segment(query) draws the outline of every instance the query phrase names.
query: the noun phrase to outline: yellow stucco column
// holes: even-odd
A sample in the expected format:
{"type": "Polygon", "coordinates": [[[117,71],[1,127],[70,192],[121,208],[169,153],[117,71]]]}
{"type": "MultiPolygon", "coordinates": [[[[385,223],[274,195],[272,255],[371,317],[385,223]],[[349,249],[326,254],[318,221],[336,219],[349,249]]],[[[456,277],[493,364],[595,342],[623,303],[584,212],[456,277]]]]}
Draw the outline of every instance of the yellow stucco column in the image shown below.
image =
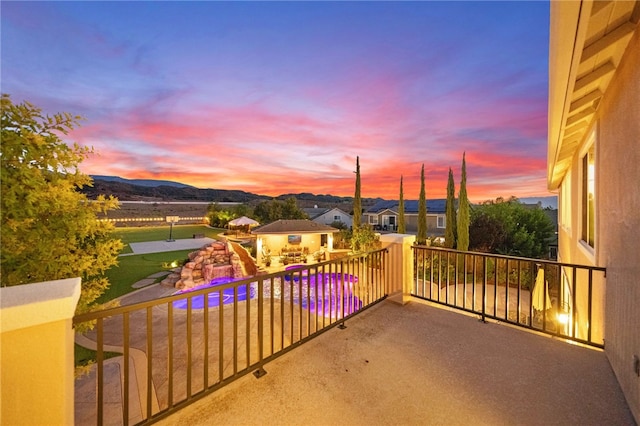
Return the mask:
{"type": "Polygon", "coordinates": [[[80,278],[69,279],[0,288],[0,384],[2,390],[0,396],[0,424],[5,425],[72,425],[74,421],[74,336],[72,320],[80,294],[80,278]]]}
{"type": "Polygon", "coordinates": [[[413,275],[413,251],[411,247],[415,241],[415,235],[392,233],[394,234],[383,234],[379,237],[383,247],[389,250],[389,283],[388,296],[389,300],[404,304],[410,302],[411,287],[413,275]]]}

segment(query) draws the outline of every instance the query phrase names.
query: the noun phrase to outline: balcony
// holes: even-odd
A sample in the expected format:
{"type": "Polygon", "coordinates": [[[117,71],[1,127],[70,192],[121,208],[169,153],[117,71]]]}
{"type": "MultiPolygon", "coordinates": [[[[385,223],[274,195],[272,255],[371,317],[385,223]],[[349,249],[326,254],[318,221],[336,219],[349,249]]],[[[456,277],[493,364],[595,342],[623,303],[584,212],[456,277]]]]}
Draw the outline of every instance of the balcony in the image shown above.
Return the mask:
{"type": "MultiPolygon", "coordinates": [[[[163,422],[170,424],[406,424],[410,423],[483,424],[635,424],[605,356],[594,295],[603,283],[604,270],[532,260],[413,247],[406,239],[389,236],[385,250],[344,258],[153,300],[141,300],[139,292],[121,307],[74,317],[74,325],[94,320],[96,328],[85,336],[84,344],[97,347],[97,362],[90,374],[75,382],[75,424],[128,424],[163,422]],[[540,270],[547,272],[541,306],[534,301],[534,282],[540,270]],[[560,325],[555,319],[561,311],[569,321],[560,325]]],[[[52,357],[42,353],[42,361],[52,357]]],[[[23,390],[13,382],[12,389],[23,390]]]]}
{"type": "Polygon", "coordinates": [[[268,373],[260,379],[248,376],[172,415],[159,424],[206,424],[298,424],[311,425],[446,424],[597,425],[634,425],[634,421],[603,352],[582,347],[507,326],[480,322],[477,318],[450,311],[417,300],[404,306],[388,301],[379,304],[346,322],[347,329],[333,329],[265,366],[268,373]]]}

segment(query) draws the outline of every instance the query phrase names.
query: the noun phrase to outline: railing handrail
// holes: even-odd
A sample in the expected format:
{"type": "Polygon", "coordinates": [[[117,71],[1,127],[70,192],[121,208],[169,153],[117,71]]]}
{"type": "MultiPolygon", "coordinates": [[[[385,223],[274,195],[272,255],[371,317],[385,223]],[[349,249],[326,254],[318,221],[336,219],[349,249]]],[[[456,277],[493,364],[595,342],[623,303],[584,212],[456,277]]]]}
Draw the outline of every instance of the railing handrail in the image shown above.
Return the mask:
{"type": "Polygon", "coordinates": [[[414,251],[414,276],[411,293],[414,297],[480,315],[483,322],[488,318],[520,327],[604,349],[604,331],[602,319],[604,308],[603,289],[606,284],[606,267],[559,262],[550,260],[518,257],[498,254],[466,251],[422,245],[412,247],[414,251]],[[598,277],[593,276],[598,271],[598,277]]]}
{"type": "Polygon", "coordinates": [[[228,288],[238,287],[251,284],[261,280],[270,280],[271,278],[284,277],[300,270],[318,268],[329,265],[351,260],[364,258],[370,255],[382,252],[388,252],[388,249],[384,248],[369,252],[357,253],[332,260],[324,261],[306,265],[302,265],[298,268],[274,272],[266,274],[248,277],[227,283],[184,292],[162,297],[148,301],[139,302],[123,306],[112,307],[105,309],[93,311],[75,315],[73,319],[73,325],[95,320],[99,318],[106,318],[111,316],[134,311],[144,308],[151,307],[182,299],[188,296],[197,296],[221,291],[228,288]]]}
{"type": "Polygon", "coordinates": [[[95,389],[95,401],[84,401],[89,416],[94,408],[97,423],[102,424],[106,415],[111,420],[118,416],[125,426],[133,420],[148,423],[159,420],[251,372],[258,377],[265,374],[263,367],[268,363],[334,327],[343,327],[348,319],[386,299],[388,292],[387,248],[368,252],[358,253],[323,262],[297,265],[291,269],[249,277],[222,284],[215,284],[148,301],[81,314],[74,317],[74,325],[95,321],[95,328],[87,333],[87,338],[96,345],[95,368],[79,387],[83,389],[95,389]],[[105,389],[115,389],[122,386],[122,411],[105,409],[105,389]],[[122,352],[122,365],[118,372],[106,371],[106,351],[122,352]],[[132,408],[140,411],[132,415],[132,408]]]}
{"type": "Polygon", "coordinates": [[[411,249],[425,249],[470,255],[495,257],[494,258],[513,260],[545,264],[556,265],[565,267],[580,268],[586,268],[598,271],[606,272],[606,267],[589,265],[569,263],[545,259],[531,258],[500,254],[472,251],[465,251],[434,246],[420,245],[413,245],[411,249]]]}

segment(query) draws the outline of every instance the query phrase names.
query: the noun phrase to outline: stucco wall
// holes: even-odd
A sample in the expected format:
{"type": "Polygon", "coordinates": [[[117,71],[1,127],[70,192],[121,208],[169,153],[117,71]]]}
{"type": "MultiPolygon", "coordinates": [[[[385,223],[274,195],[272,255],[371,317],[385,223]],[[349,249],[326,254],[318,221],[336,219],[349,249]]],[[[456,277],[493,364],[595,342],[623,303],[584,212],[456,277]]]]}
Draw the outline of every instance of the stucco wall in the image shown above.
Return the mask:
{"type": "Polygon", "coordinates": [[[352,227],[352,218],[347,214],[335,210],[331,210],[313,219],[314,222],[330,225],[335,221],[336,221],[335,216],[340,217],[337,220],[343,223],[348,227],[352,227]]]}
{"type": "Polygon", "coordinates": [[[321,234],[301,234],[293,232],[290,235],[301,235],[301,243],[295,245],[288,243],[288,234],[266,234],[259,236],[262,240],[262,246],[266,247],[270,250],[272,255],[277,256],[279,255],[281,250],[285,247],[291,249],[295,247],[301,250],[306,247],[309,251],[309,254],[321,249],[321,234]]]}
{"type": "Polygon", "coordinates": [[[0,369],[1,373],[0,412],[0,425],[70,425],[74,423],[74,332],[72,328],[72,319],[80,293],[80,277],[11,287],[0,288],[0,369]]]}
{"type": "Polygon", "coordinates": [[[605,350],[636,419],[640,421],[640,378],[633,371],[633,355],[640,356],[640,30],[636,30],[616,73],[599,108],[599,145],[597,151],[597,183],[596,192],[598,199],[598,260],[607,267],[607,276],[605,338],[605,350]]]}

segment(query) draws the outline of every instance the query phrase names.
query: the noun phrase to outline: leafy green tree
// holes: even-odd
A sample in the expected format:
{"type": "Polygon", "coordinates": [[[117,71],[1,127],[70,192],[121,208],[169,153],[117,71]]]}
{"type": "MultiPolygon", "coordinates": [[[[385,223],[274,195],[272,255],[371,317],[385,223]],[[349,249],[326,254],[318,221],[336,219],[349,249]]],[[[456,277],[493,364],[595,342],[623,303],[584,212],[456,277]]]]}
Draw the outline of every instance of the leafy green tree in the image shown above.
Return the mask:
{"type": "Polygon", "coordinates": [[[217,203],[213,203],[208,206],[207,216],[208,216],[210,225],[216,227],[221,228],[225,228],[228,224],[229,221],[239,216],[236,215],[233,210],[223,208],[217,203]]]}
{"type": "Polygon", "coordinates": [[[285,200],[282,206],[282,219],[308,219],[308,215],[302,210],[298,207],[296,197],[290,197],[285,200]]]}
{"type": "Polygon", "coordinates": [[[445,247],[450,248],[454,248],[456,244],[456,220],[455,197],[455,187],[452,169],[449,168],[448,182],[447,187],[446,214],[445,239],[445,247]]]}
{"type": "Polygon", "coordinates": [[[459,204],[457,220],[457,250],[466,251],[469,249],[469,232],[470,210],[469,199],[468,201],[466,186],[467,177],[466,170],[466,162],[465,157],[466,153],[463,153],[461,177],[460,190],[458,200],[459,204]]]}
{"type": "Polygon", "coordinates": [[[270,223],[278,220],[295,219],[308,219],[308,215],[302,210],[298,208],[296,197],[291,197],[283,201],[274,199],[269,201],[264,201],[258,204],[254,209],[253,216],[254,214],[256,220],[262,224],[270,223]]]}
{"type": "Polygon", "coordinates": [[[1,230],[0,279],[2,287],[60,279],[78,277],[82,278],[82,290],[77,312],[86,312],[110,284],[103,273],[117,263],[117,257],[123,246],[121,241],[112,237],[113,224],[98,220],[97,215],[118,207],[117,198],[100,196],[90,201],[78,189],[92,184],[91,177],[80,172],[78,166],[93,151],[88,147],[68,146],[60,138],[78,125],[80,117],[65,113],[50,115],[43,114],[41,109],[27,102],[14,105],[9,95],[3,94],[1,100],[1,146],[0,151],[1,175],[1,230]]]}
{"type": "Polygon", "coordinates": [[[251,217],[253,213],[251,208],[247,205],[243,203],[236,205],[232,207],[233,216],[234,219],[242,216],[251,217]]]}
{"type": "Polygon", "coordinates": [[[423,163],[421,171],[421,183],[419,199],[418,206],[418,222],[416,242],[418,245],[422,245],[426,244],[427,234],[427,212],[426,203],[425,184],[424,167],[423,163]]]}
{"type": "Polygon", "coordinates": [[[402,234],[406,233],[406,226],[404,201],[403,190],[403,177],[401,176],[400,184],[399,203],[398,211],[399,217],[398,222],[398,233],[402,234]]]}
{"type": "Polygon", "coordinates": [[[338,220],[331,222],[330,226],[340,230],[344,230],[348,229],[348,225],[341,221],[338,220]]]}
{"type": "Polygon", "coordinates": [[[360,172],[359,157],[358,155],[356,165],[356,175],[355,192],[353,204],[353,217],[352,226],[354,230],[358,229],[361,225],[362,208],[361,199],[361,187],[360,172]]]}
{"type": "Polygon", "coordinates": [[[358,228],[354,228],[351,238],[351,247],[354,252],[366,252],[375,250],[380,248],[380,242],[379,237],[368,223],[358,228]]]}
{"type": "Polygon", "coordinates": [[[475,251],[490,253],[500,253],[507,244],[507,233],[505,226],[500,218],[493,215],[484,209],[476,207],[472,212],[472,216],[469,231],[470,248],[475,251]]]}
{"type": "Polygon", "coordinates": [[[494,201],[488,201],[475,208],[472,213],[472,222],[470,228],[470,246],[475,250],[533,258],[545,258],[548,254],[548,243],[554,237],[555,228],[553,223],[541,208],[528,208],[519,202],[517,198],[513,197],[507,200],[499,198],[494,201]]]}

